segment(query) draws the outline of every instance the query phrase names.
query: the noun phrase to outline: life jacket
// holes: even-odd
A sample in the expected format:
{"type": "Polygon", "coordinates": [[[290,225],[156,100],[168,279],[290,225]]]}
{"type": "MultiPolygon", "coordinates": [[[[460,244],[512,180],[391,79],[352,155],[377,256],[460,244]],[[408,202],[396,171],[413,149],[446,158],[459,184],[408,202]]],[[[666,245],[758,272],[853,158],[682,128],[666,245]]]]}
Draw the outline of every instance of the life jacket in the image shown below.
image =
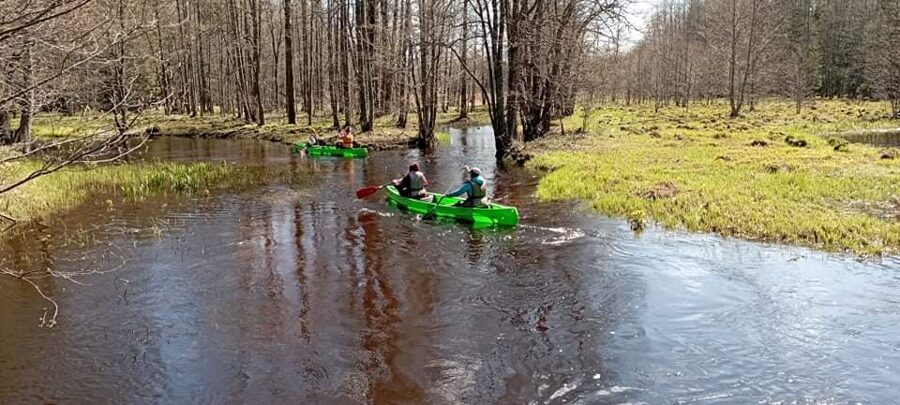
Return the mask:
{"type": "Polygon", "coordinates": [[[486,194],[484,187],[484,180],[479,176],[473,178],[468,181],[472,188],[472,194],[467,197],[470,199],[481,199],[485,198],[486,194]],[[476,181],[481,179],[481,182],[476,181]]]}
{"type": "Polygon", "coordinates": [[[352,133],[345,133],[340,137],[340,141],[342,145],[346,148],[352,148],[353,146],[353,137],[352,133]]]}
{"type": "Polygon", "coordinates": [[[426,184],[426,179],[424,175],[420,170],[415,172],[408,172],[409,180],[409,188],[410,192],[416,192],[420,191],[425,188],[426,184]]]}
{"type": "Polygon", "coordinates": [[[407,197],[418,198],[424,197],[426,193],[424,191],[427,181],[424,175],[421,171],[416,171],[407,173],[408,187],[409,188],[402,190],[402,194],[407,197]]]}

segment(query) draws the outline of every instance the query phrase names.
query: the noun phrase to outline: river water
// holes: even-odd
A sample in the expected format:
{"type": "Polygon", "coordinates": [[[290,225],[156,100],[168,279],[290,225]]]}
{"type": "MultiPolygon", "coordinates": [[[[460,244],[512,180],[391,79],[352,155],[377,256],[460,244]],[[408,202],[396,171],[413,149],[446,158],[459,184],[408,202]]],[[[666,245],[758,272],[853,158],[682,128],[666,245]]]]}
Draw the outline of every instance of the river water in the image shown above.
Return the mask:
{"type": "Polygon", "coordinates": [[[314,159],[291,155],[287,146],[251,141],[160,138],[141,156],[175,161],[218,161],[314,169],[310,184],[294,186],[267,184],[248,191],[218,192],[200,198],[162,197],[135,203],[102,199],[0,245],[0,266],[39,271],[50,269],[58,276],[37,282],[60,306],[57,326],[40,328],[40,318],[53,309],[28,283],[0,276],[0,403],[247,403],[401,403],[770,404],[900,404],[900,260],[868,262],[801,249],[653,229],[636,236],[625,222],[588,213],[575,204],[540,204],[531,197],[538,178],[522,169],[496,169],[489,129],[451,130],[451,141],[427,157],[414,150],[376,152],[366,160],[314,159]],[[516,230],[473,229],[461,223],[424,221],[388,206],[380,197],[356,202],[352,191],[363,185],[384,183],[417,160],[440,191],[460,181],[464,163],[483,168],[495,200],[520,207],[521,224],[516,230]]]}

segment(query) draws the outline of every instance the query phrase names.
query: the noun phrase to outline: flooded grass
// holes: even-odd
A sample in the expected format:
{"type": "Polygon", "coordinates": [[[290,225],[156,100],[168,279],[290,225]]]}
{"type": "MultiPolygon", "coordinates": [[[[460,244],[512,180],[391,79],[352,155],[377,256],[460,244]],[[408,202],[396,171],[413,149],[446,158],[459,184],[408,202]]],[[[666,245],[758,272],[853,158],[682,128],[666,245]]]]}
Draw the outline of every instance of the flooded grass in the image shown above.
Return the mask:
{"type": "Polygon", "coordinates": [[[581,199],[589,202],[597,211],[629,219],[636,229],[649,220],[667,227],[717,233],[722,235],[810,246],[830,251],[848,251],[862,255],[894,254],[900,252],[900,223],[884,209],[900,211],[900,159],[885,159],[880,148],[859,144],[848,144],[821,134],[900,125],[887,117],[887,109],[883,104],[834,101],[818,101],[815,110],[808,109],[797,117],[789,102],[767,102],[739,119],[728,119],[725,105],[697,106],[686,112],[680,108],[667,108],[654,115],[652,106],[606,107],[591,114],[591,126],[586,135],[554,136],[530,146],[538,155],[528,165],[549,172],[541,181],[536,194],[543,200],[581,199]],[[880,210],[858,209],[876,205],[880,210]]]}
{"type": "MultiPolygon", "coordinates": [[[[58,214],[83,203],[88,199],[100,196],[111,205],[119,198],[133,201],[156,195],[171,193],[190,195],[207,194],[214,189],[237,188],[273,182],[296,183],[308,177],[306,171],[286,169],[276,170],[270,167],[239,166],[201,162],[188,164],[153,162],[145,163],[114,165],[91,168],[76,166],[37,179],[8,193],[0,195],[0,211],[22,221],[28,221],[58,214]]],[[[7,183],[13,179],[21,178],[39,167],[39,162],[31,161],[4,165],[0,171],[0,182],[7,183]]]]}
{"type": "Polygon", "coordinates": [[[447,131],[435,131],[435,138],[438,143],[443,144],[449,144],[451,140],[451,136],[449,132],[447,131]]]}

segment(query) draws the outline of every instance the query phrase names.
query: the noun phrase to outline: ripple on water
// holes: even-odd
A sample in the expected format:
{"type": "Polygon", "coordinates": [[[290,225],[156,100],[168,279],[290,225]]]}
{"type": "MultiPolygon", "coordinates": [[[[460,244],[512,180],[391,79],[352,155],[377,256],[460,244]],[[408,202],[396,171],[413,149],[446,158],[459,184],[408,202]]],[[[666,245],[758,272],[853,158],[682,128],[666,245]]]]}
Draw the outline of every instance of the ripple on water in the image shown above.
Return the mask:
{"type": "MultiPolygon", "coordinates": [[[[102,271],[77,280],[85,285],[44,277],[40,284],[59,300],[64,315],[56,329],[38,329],[34,323],[44,304],[31,288],[8,278],[0,279],[0,318],[3,322],[0,351],[0,403],[31,402],[38,397],[57,402],[250,402],[495,403],[890,403],[899,397],[900,260],[871,263],[804,250],[651,228],[636,236],[623,221],[587,215],[567,204],[545,205],[533,201],[533,178],[513,170],[495,175],[491,154],[480,154],[475,133],[457,133],[453,139],[471,146],[425,157],[417,151],[380,152],[363,161],[311,160],[261,150],[263,161],[315,166],[323,182],[301,190],[275,186],[240,193],[218,192],[203,198],[159,198],[131,204],[101,202],[37,233],[42,236],[3,247],[0,264],[67,272],[91,267],[102,271]],[[466,162],[483,165],[499,194],[519,206],[524,220],[517,230],[475,229],[451,222],[431,221],[391,208],[382,200],[355,201],[351,191],[363,184],[383,184],[410,159],[422,159],[433,182],[458,183],[460,165],[466,162]],[[89,236],[63,243],[57,239],[66,226],[70,235],[89,236]]],[[[211,155],[241,160],[232,143],[211,155]]],[[[181,158],[192,153],[171,148],[181,158]]]]}

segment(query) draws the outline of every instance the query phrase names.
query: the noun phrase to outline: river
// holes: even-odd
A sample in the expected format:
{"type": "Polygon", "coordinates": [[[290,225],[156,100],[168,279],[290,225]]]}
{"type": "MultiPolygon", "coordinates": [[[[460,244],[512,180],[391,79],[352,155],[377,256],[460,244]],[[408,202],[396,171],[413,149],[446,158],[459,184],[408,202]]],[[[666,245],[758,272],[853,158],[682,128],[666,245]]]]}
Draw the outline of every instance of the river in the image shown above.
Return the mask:
{"type": "Polygon", "coordinates": [[[287,146],[254,141],[159,138],[139,158],[314,168],[315,174],[308,185],[269,184],[245,191],[224,191],[198,197],[159,197],[140,202],[105,201],[104,197],[1,245],[0,265],[78,276],[41,279],[40,286],[59,303],[59,323],[53,328],[40,327],[40,317],[53,309],[29,284],[0,276],[0,403],[158,403],[261,404],[266,403],[483,404],[492,403],[677,404],[888,404],[900,402],[900,260],[870,262],[803,249],[652,228],[635,235],[626,222],[589,213],[577,204],[542,204],[532,198],[538,177],[520,168],[497,169],[489,128],[452,129],[450,142],[425,157],[416,150],[375,152],[366,160],[314,159],[291,155],[287,146]],[[380,196],[357,202],[352,192],[363,185],[382,184],[404,172],[409,161],[419,161],[440,192],[461,180],[463,164],[482,167],[496,201],[520,207],[521,223],[517,229],[473,229],[461,223],[426,221],[388,206],[380,196]]]}

